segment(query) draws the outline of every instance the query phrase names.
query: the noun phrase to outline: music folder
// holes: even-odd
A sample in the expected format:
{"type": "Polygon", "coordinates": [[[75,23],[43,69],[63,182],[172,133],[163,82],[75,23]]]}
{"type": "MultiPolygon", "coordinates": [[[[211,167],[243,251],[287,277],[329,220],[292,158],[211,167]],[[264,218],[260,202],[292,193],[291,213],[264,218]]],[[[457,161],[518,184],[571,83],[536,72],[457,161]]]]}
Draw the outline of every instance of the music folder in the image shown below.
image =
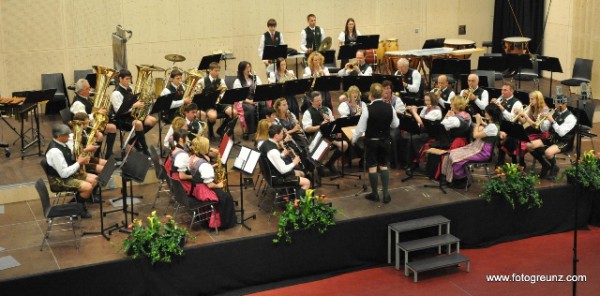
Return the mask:
{"type": "Polygon", "coordinates": [[[212,54],[214,55],[209,55],[202,57],[202,58],[199,65],[197,69],[200,70],[205,70],[209,69],[209,67],[210,63],[214,62],[219,63],[222,58],[222,54],[212,54]]]}
{"type": "Polygon", "coordinates": [[[344,91],[346,91],[353,85],[358,87],[360,91],[364,93],[365,92],[369,91],[372,84],[373,84],[374,80],[373,76],[343,76],[342,79],[342,87],[344,91]]]}
{"type": "Polygon", "coordinates": [[[284,96],[292,96],[306,93],[310,88],[313,79],[309,78],[304,79],[290,80],[289,80],[284,83],[284,96]]]}
{"type": "Polygon", "coordinates": [[[392,84],[392,91],[395,92],[404,92],[405,90],[402,80],[402,76],[390,75],[377,74],[373,74],[373,78],[374,82],[381,83],[386,80],[390,81],[392,84]]]}
{"type": "Polygon", "coordinates": [[[209,92],[205,91],[203,92],[195,95],[192,100],[198,107],[199,110],[201,110],[205,111],[211,108],[215,108],[215,105],[220,93],[219,91],[215,91],[209,92]]]}
{"type": "Polygon", "coordinates": [[[135,94],[128,100],[123,100],[123,101],[119,109],[116,113],[118,115],[122,115],[128,113],[129,111],[132,107],[135,102],[137,102],[137,100],[140,94],[135,94]]]}
{"type": "Polygon", "coordinates": [[[172,102],[178,98],[176,93],[172,93],[163,96],[159,96],[154,103],[154,104],[150,113],[148,114],[153,114],[169,110],[172,102]]]}
{"type": "Polygon", "coordinates": [[[255,102],[260,101],[276,100],[277,99],[283,97],[284,93],[283,88],[285,84],[266,84],[262,85],[257,85],[256,87],[254,99],[255,102]]]}
{"type": "MultiPolygon", "coordinates": [[[[355,44],[350,44],[352,45],[344,45],[340,46],[338,56],[338,60],[349,60],[355,58],[356,54],[356,53],[359,49],[359,46],[355,44]]],[[[341,65],[344,66],[346,65],[341,65]]]]}
{"type": "Polygon", "coordinates": [[[288,46],[286,44],[283,44],[279,45],[268,45],[264,46],[262,60],[276,60],[281,57],[282,58],[286,58],[287,56],[287,50],[288,46]]]}
{"type": "Polygon", "coordinates": [[[220,102],[222,104],[233,104],[236,102],[238,102],[248,98],[249,94],[249,87],[241,87],[243,88],[232,89],[228,89],[224,94],[220,102]]]}
{"type": "Polygon", "coordinates": [[[321,91],[336,91],[340,89],[341,79],[341,77],[337,76],[321,76],[316,79],[315,83],[314,90],[321,91]]]}
{"type": "Polygon", "coordinates": [[[374,49],[378,48],[380,35],[360,35],[362,36],[357,36],[357,38],[356,42],[359,47],[359,49],[374,49]]]}

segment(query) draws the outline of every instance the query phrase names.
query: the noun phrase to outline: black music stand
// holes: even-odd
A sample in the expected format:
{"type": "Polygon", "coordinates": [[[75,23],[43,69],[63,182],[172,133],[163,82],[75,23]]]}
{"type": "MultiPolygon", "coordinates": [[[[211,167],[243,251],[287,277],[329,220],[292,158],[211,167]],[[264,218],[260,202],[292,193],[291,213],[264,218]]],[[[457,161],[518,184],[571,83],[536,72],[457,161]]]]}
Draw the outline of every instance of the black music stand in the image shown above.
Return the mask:
{"type": "Polygon", "coordinates": [[[540,60],[538,64],[538,70],[542,70],[549,71],[551,74],[550,79],[550,83],[548,96],[552,98],[552,93],[553,73],[555,72],[559,73],[563,73],[562,67],[559,59],[555,57],[543,56],[537,56],[540,60]]]}
{"type": "Polygon", "coordinates": [[[251,178],[258,162],[260,158],[260,152],[245,146],[240,146],[240,152],[235,160],[233,168],[239,172],[240,200],[240,209],[239,211],[241,216],[238,224],[240,224],[248,230],[253,230],[244,222],[246,221],[252,218],[252,219],[256,220],[256,213],[248,217],[245,217],[244,202],[244,195],[243,193],[246,186],[243,181],[243,174],[251,178]]]}
{"type": "MultiPolygon", "coordinates": [[[[355,126],[359,123],[360,116],[353,116],[347,117],[339,118],[321,127],[321,131],[325,134],[329,133],[330,134],[336,134],[343,133],[342,128],[350,126],[355,126]],[[331,130],[329,131],[330,126],[331,130]]],[[[344,173],[344,157],[346,153],[344,152],[341,156],[342,168],[339,176],[331,176],[330,180],[334,180],[338,178],[343,178],[349,176],[358,177],[359,181],[363,177],[359,174],[348,173],[344,173]]]]}
{"type": "Polygon", "coordinates": [[[340,90],[341,78],[342,77],[336,76],[323,76],[316,78],[314,89],[314,90],[319,91],[336,91],[340,90]]]}
{"type": "MultiPolygon", "coordinates": [[[[243,87],[235,89],[230,89],[226,90],[222,97],[220,101],[220,104],[224,104],[233,105],[234,103],[242,101],[248,98],[250,89],[249,87],[243,87]]],[[[235,144],[235,134],[231,128],[232,133],[231,131],[232,138],[235,144]]],[[[238,121],[233,120],[229,122],[231,123],[235,123],[238,121]]]]}
{"type": "Polygon", "coordinates": [[[163,155],[162,134],[162,130],[161,119],[163,114],[167,112],[170,108],[172,101],[177,99],[177,93],[171,93],[164,96],[159,96],[155,101],[149,114],[154,114],[159,113],[158,120],[158,129],[159,135],[158,139],[159,143],[158,144],[160,152],[160,155],[163,155]]]}
{"type": "MultiPolygon", "coordinates": [[[[521,71],[522,69],[527,68],[531,68],[532,63],[530,59],[530,55],[528,54],[505,54],[506,63],[508,67],[512,69],[516,69],[516,74],[514,75],[519,75],[520,78],[521,71]]],[[[519,79],[518,87],[516,88],[520,89],[521,83],[521,79],[519,79]]]]}
{"type": "Polygon", "coordinates": [[[503,120],[500,125],[500,131],[507,133],[507,138],[511,138],[517,140],[517,158],[525,157],[521,155],[521,146],[520,142],[523,141],[529,143],[530,141],[526,132],[522,125],[516,122],[512,122],[503,120]]]}
{"type": "MultiPolygon", "coordinates": [[[[127,229],[129,222],[128,214],[131,214],[131,223],[133,223],[133,216],[139,214],[134,211],[133,192],[133,180],[141,184],[144,180],[150,165],[150,163],[147,156],[142,153],[130,150],[130,152],[123,160],[121,168],[122,183],[122,211],[124,215],[124,219],[118,227],[108,232],[110,236],[114,230],[118,230],[119,232],[130,233],[127,229]],[[130,198],[131,204],[131,209],[129,213],[128,209],[127,198],[130,198]],[[127,182],[130,182],[129,197],[127,194],[127,182]]],[[[106,212],[107,214],[121,210],[115,210],[106,212]]]]}
{"type": "MultiPolygon", "coordinates": [[[[318,131],[315,135],[310,143],[309,142],[308,153],[310,158],[316,162],[315,169],[318,165],[322,168],[321,160],[326,156],[332,144],[328,140],[323,138],[321,131],[318,131]]],[[[324,183],[320,180],[324,177],[319,174],[319,178],[315,178],[315,188],[317,182],[319,187],[324,186],[334,186],[338,189],[341,188],[339,184],[328,183],[324,183]]],[[[320,172],[317,168],[317,174],[320,172]]]]}
{"type": "Polygon", "coordinates": [[[359,35],[361,36],[357,36],[356,43],[358,45],[358,49],[373,49],[378,48],[380,35],[359,35]]]}
{"type": "MultiPolygon", "coordinates": [[[[352,44],[348,45],[344,45],[340,46],[337,60],[349,60],[355,58],[356,54],[356,52],[360,49],[358,44],[352,44]]],[[[344,66],[346,65],[341,65],[342,68],[346,67],[344,66]]]]}
{"type": "Polygon", "coordinates": [[[335,50],[326,50],[324,51],[320,51],[320,52],[324,57],[323,65],[330,64],[334,64],[335,62],[335,50]]]}
{"type": "Polygon", "coordinates": [[[100,217],[101,221],[100,226],[100,231],[96,232],[85,232],[81,235],[95,235],[99,234],[103,236],[106,240],[110,240],[110,237],[105,232],[118,229],[119,225],[116,223],[113,225],[106,228],[104,226],[104,217],[105,217],[103,209],[102,188],[103,187],[107,186],[114,171],[116,167],[115,164],[116,162],[114,156],[111,156],[107,161],[102,171],[98,176],[98,180],[100,213],[100,217]]]}
{"type": "MultiPolygon", "coordinates": [[[[272,64],[276,65],[276,62],[278,58],[284,58],[284,60],[287,56],[287,51],[288,47],[285,43],[280,45],[268,45],[264,46],[262,60],[269,60],[272,64]]],[[[275,72],[277,72],[277,69],[275,69],[275,72]]]]}
{"type": "Polygon", "coordinates": [[[313,79],[307,78],[305,79],[289,80],[284,83],[283,96],[292,96],[306,93],[310,88],[313,79]]]}
{"type": "MultiPolygon", "coordinates": [[[[435,148],[446,150],[451,146],[451,140],[444,126],[439,122],[430,122],[430,124],[425,124],[425,128],[427,132],[431,137],[437,139],[430,147],[435,148]]],[[[426,184],[423,186],[426,188],[437,188],[445,194],[447,193],[444,187],[446,182],[445,179],[440,176],[440,180],[436,185],[426,184]]],[[[441,161],[443,156],[449,153],[449,150],[445,153],[440,155],[440,163],[437,165],[441,165],[441,161]]]]}
{"type": "Polygon", "coordinates": [[[343,76],[342,79],[342,88],[345,92],[346,91],[351,87],[349,86],[357,86],[362,93],[366,92],[370,90],[370,88],[374,81],[374,77],[372,76],[343,76]]]}
{"type": "Polygon", "coordinates": [[[403,84],[402,77],[400,76],[392,75],[376,74],[374,73],[372,77],[374,82],[381,83],[386,80],[391,82],[393,87],[392,91],[397,92],[402,92],[406,91],[403,84]]]}
{"type": "Polygon", "coordinates": [[[424,43],[422,49],[439,48],[444,47],[445,38],[438,38],[436,39],[427,39],[424,43]]]}
{"type": "MultiPolygon", "coordinates": [[[[413,147],[413,134],[421,134],[421,129],[414,117],[409,118],[405,117],[400,122],[399,130],[406,131],[409,135],[409,156],[411,155],[410,151],[412,151],[413,147]]],[[[427,175],[418,175],[413,172],[410,168],[410,163],[409,165],[409,169],[406,170],[407,177],[401,179],[401,183],[411,179],[415,176],[421,176],[425,177],[427,175]]],[[[410,159],[409,162],[413,162],[413,159],[410,159]]]]}
{"type": "Polygon", "coordinates": [[[208,109],[215,108],[216,103],[220,95],[219,91],[205,91],[203,92],[195,95],[192,100],[198,107],[198,109],[203,111],[207,111],[208,109]]]}
{"type": "Polygon", "coordinates": [[[90,86],[90,88],[95,89],[97,80],[97,74],[95,73],[90,73],[85,76],[85,78],[88,82],[90,86]]]}
{"type": "Polygon", "coordinates": [[[197,69],[200,70],[205,70],[209,69],[209,65],[213,62],[220,63],[220,61],[222,58],[222,54],[212,54],[214,55],[203,56],[197,69]]]}
{"type": "MultiPolygon", "coordinates": [[[[132,98],[128,100],[123,100],[123,101],[119,109],[116,113],[117,116],[127,114],[132,108],[140,94],[134,94],[132,98]]],[[[123,152],[126,148],[126,146],[129,141],[129,140],[133,135],[135,128],[135,127],[132,123],[132,127],[128,135],[121,145],[123,145],[122,150],[123,152]]]]}

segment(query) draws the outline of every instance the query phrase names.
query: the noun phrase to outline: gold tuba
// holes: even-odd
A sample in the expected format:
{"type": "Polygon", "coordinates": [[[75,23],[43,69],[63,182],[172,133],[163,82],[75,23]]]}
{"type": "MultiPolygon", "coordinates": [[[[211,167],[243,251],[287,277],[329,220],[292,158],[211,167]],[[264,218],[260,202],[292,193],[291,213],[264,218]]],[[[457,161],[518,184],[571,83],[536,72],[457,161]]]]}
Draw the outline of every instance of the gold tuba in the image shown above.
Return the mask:
{"type": "MultiPolygon", "coordinates": [[[[183,98],[189,97],[194,95],[196,86],[198,82],[206,76],[205,72],[202,71],[197,69],[193,69],[189,71],[186,71],[187,77],[186,76],[186,81],[184,84],[184,93],[182,97],[183,98]]],[[[184,117],[186,105],[182,105],[180,108],[179,112],[182,117],[184,117]]]]}
{"type": "Polygon", "coordinates": [[[157,91],[154,82],[152,75],[152,71],[165,71],[162,68],[151,65],[136,65],[138,72],[133,90],[133,94],[139,94],[138,100],[143,101],[144,103],[144,107],[132,111],[132,117],[136,120],[142,121],[143,122],[147,115],[149,115],[150,110],[157,91]]]}
{"type": "MultiPolygon", "coordinates": [[[[73,155],[76,160],[83,152],[84,147],[82,142],[83,138],[83,131],[86,127],[85,121],[77,120],[72,120],[68,123],[72,126],[73,132],[73,155]]],[[[79,173],[85,173],[85,169],[84,166],[80,166],[79,173]]],[[[95,140],[94,137],[88,136],[88,143],[91,139],[95,140]]]]}

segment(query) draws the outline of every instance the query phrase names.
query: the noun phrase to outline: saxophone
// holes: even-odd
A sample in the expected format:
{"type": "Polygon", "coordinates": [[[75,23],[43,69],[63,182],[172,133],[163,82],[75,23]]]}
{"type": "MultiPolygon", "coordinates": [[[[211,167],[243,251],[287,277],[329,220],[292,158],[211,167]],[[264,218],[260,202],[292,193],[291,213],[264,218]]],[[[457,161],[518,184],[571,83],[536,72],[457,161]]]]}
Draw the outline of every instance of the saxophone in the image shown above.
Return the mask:
{"type": "Polygon", "coordinates": [[[222,165],[220,153],[217,153],[217,167],[215,171],[215,176],[214,183],[219,184],[217,183],[223,182],[223,190],[228,191],[227,181],[227,177],[226,172],[222,165]]]}

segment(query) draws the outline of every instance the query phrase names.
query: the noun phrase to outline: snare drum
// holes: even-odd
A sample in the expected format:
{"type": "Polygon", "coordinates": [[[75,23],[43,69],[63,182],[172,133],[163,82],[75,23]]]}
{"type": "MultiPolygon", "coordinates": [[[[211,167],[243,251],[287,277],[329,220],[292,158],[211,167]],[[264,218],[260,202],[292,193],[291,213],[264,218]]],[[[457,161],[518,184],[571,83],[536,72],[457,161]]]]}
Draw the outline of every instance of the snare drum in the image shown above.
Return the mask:
{"type": "Polygon", "coordinates": [[[531,40],[530,38],[526,37],[508,37],[503,39],[504,43],[504,51],[505,53],[514,54],[526,54],[528,51],[528,44],[531,40]]]}
{"type": "Polygon", "coordinates": [[[378,58],[381,59],[377,53],[377,50],[373,49],[369,49],[365,50],[365,59],[366,63],[370,64],[374,64],[378,63],[378,58]]]}

